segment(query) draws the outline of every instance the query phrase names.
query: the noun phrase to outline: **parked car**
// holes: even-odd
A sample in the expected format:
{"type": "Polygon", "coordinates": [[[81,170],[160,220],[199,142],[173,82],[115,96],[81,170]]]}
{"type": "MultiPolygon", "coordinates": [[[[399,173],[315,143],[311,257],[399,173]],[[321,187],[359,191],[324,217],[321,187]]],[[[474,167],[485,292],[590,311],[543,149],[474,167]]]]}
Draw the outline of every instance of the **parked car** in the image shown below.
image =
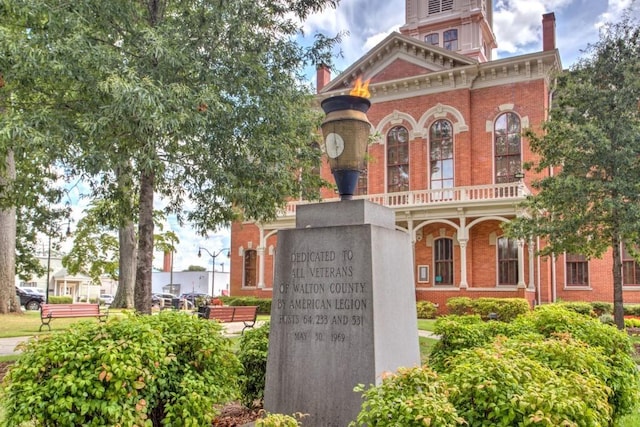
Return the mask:
{"type": "Polygon", "coordinates": [[[101,305],[102,304],[108,305],[112,304],[113,300],[114,297],[112,295],[108,294],[103,294],[99,297],[101,305]]]}
{"type": "Polygon", "coordinates": [[[45,297],[45,293],[41,290],[37,288],[31,287],[20,287],[19,289],[30,294],[38,295],[43,297],[44,299],[45,297]]]}
{"type": "Polygon", "coordinates": [[[152,296],[152,305],[156,305],[162,308],[168,308],[172,307],[172,303],[174,299],[179,299],[175,295],[167,293],[153,293],[152,296]]]}
{"type": "Polygon", "coordinates": [[[25,307],[26,310],[36,310],[40,309],[40,305],[45,301],[45,297],[42,295],[26,291],[22,288],[16,287],[16,294],[20,300],[20,305],[25,307]]]}
{"type": "MultiPolygon", "coordinates": [[[[190,293],[185,293],[180,296],[180,300],[185,300],[189,302],[192,308],[198,305],[198,302],[203,301],[207,301],[211,298],[210,297],[209,295],[205,293],[192,292],[190,293]]],[[[207,305],[209,304],[204,304],[207,305]]]]}

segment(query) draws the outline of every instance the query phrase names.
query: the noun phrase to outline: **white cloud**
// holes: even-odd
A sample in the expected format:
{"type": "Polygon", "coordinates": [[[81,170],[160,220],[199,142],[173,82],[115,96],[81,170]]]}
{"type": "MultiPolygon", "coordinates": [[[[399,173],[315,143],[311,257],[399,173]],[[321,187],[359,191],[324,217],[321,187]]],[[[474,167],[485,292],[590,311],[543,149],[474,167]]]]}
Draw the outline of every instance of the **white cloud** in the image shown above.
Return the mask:
{"type": "Polygon", "coordinates": [[[541,32],[542,14],[559,11],[569,6],[573,2],[569,0],[500,0],[495,3],[493,25],[498,44],[498,52],[503,52],[510,55],[522,53],[523,50],[528,50],[532,47],[536,50],[541,50],[541,32]]]}
{"type": "Polygon", "coordinates": [[[598,28],[606,23],[619,21],[622,15],[624,10],[629,8],[632,4],[632,0],[609,0],[606,12],[602,13],[598,18],[596,25],[598,28]]]}

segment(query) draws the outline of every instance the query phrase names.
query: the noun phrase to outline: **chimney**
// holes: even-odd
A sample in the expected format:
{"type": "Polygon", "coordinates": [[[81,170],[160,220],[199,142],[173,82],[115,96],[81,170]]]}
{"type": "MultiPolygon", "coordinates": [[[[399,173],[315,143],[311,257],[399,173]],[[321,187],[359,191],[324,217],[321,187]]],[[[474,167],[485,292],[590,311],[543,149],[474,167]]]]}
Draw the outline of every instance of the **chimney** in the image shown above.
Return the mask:
{"type": "Polygon", "coordinates": [[[317,82],[317,94],[330,82],[331,78],[331,73],[329,67],[325,64],[317,64],[317,74],[316,78],[317,82]]]}
{"type": "Polygon", "coordinates": [[[555,20],[555,16],[553,12],[543,14],[542,25],[543,51],[548,51],[556,49],[555,20]]]}
{"type": "Polygon", "coordinates": [[[167,251],[164,252],[163,265],[163,270],[164,272],[168,272],[172,270],[172,256],[171,252],[167,251]]]}

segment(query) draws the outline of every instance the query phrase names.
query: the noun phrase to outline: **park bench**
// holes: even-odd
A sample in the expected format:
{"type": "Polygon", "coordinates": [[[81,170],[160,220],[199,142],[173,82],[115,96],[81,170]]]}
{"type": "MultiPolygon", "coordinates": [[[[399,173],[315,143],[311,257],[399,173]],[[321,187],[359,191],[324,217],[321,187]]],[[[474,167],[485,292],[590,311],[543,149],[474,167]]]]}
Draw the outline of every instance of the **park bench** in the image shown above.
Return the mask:
{"type": "Polygon", "coordinates": [[[204,313],[201,313],[204,318],[211,320],[216,320],[223,323],[239,322],[243,322],[244,326],[241,333],[243,333],[245,329],[254,327],[257,317],[257,306],[208,306],[204,313]]]}
{"type": "Polygon", "coordinates": [[[99,304],[82,303],[72,304],[49,304],[43,303],[41,306],[41,325],[39,331],[41,331],[43,326],[47,326],[51,331],[50,322],[55,318],[68,318],[91,317],[96,317],[101,322],[106,320],[108,316],[108,310],[104,312],[101,312],[99,304]]]}

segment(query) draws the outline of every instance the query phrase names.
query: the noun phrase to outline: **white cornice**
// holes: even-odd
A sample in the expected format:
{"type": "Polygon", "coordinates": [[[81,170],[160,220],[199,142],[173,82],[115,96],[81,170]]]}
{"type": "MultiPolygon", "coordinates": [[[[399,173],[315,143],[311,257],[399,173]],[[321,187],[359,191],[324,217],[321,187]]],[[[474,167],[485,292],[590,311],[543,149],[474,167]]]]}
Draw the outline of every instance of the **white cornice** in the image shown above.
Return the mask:
{"type": "MultiPolygon", "coordinates": [[[[369,89],[372,103],[445,92],[458,89],[464,89],[473,90],[495,86],[550,78],[556,72],[561,70],[560,56],[557,50],[534,53],[482,63],[475,63],[453,67],[409,77],[370,84],[369,89]]],[[[335,89],[328,88],[319,95],[320,100],[331,96],[348,94],[351,85],[345,86],[344,84],[335,89]]],[[[340,81],[347,81],[343,72],[340,81]]],[[[401,57],[398,52],[393,58],[401,57]]],[[[430,62],[426,61],[425,67],[430,62]]],[[[334,83],[338,82],[337,78],[334,83]]]]}

